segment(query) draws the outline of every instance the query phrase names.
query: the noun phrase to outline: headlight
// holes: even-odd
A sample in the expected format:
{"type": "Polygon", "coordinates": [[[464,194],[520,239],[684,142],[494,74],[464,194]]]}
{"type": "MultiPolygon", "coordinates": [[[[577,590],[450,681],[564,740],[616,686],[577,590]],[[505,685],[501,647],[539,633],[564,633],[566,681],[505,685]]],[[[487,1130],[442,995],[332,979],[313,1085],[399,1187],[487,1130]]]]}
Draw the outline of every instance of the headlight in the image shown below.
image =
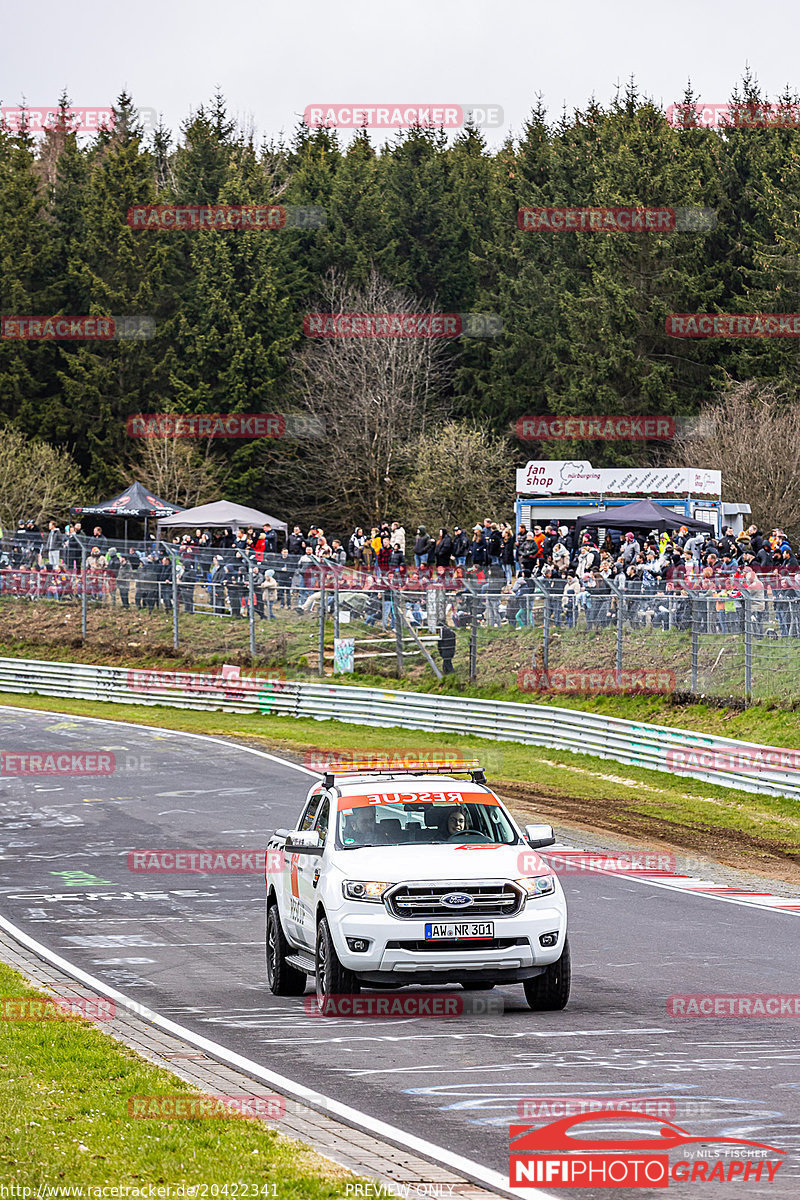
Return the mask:
{"type": "Polygon", "coordinates": [[[535,877],[525,877],[516,879],[515,882],[525,889],[529,897],[533,897],[553,894],[555,891],[555,877],[550,875],[535,877]]]}
{"type": "Polygon", "coordinates": [[[343,894],[346,899],[374,902],[381,902],[384,891],[392,885],[388,882],[362,881],[344,881],[342,885],[343,894]]]}

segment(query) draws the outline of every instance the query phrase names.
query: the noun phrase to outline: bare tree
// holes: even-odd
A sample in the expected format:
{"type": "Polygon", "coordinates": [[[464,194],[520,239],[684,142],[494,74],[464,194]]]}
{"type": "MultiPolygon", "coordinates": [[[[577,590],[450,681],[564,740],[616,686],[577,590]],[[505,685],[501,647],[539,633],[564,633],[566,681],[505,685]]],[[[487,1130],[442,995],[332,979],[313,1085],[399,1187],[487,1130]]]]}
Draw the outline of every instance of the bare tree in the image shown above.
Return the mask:
{"type": "MultiPolygon", "coordinates": [[[[448,373],[449,356],[442,337],[418,336],[338,336],[310,338],[296,365],[295,377],[303,408],[324,427],[324,443],[319,444],[320,454],[297,459],[300,487],[319,504],[319,511],[336,517],[337,522],[362,523],[387,517],[396,509],[404,490],[405,478],[412,466],[413,449],[433,418],[439,416],[441,396],[448,373]]],[[[373,271],[363,288],[354,287],[334,271],[327,276],[321,307],[326,314],[411,314],[429,310],[406,292],[395,288],[373,271]]]]}
{"type": "Polygon", "coordinates": [[[755,523],[772,528],[778,526],[795,539],[800,533],[800,402],[782,392],[774,384],[751,381],[733,384],[675,439],[672,455],[673,462],[722,471],[723,491],[728,499],[750,503],[755,523]]]}
{"type": "Polygon", "coordinates": [[[495,437],[470,420],[447,420],[441,427],[422,434],[415,448],[413,474],[402,514],[414,524],[424,523],[430,531],[443,525],[451,531],[456,522],[467,530],[487,516],[494,518],[510,511],[514,489],[514,466],[508,438],[495,437]]]}
{"type": "Polygon", "coordinates": [[[20,519],[31,519],[39,523],[46,519],[65,519],[70,506],[78,503],[81,497],[82,481],[79,469],[69,453],[40,440],[29,438],[11,426],[5,425],[0,440],[0,527],[6,532],[12,530],[20,519]]]}
{"type": "Polygon", "coordinates": [[[207,439],[201,452],[193,443],[177,437],[143,438],[134,467],[125,474],[127,482],[139,480],[159,497],[184,507],[192,507],[218,498],[230,473],[212,456],[207,439]]]}

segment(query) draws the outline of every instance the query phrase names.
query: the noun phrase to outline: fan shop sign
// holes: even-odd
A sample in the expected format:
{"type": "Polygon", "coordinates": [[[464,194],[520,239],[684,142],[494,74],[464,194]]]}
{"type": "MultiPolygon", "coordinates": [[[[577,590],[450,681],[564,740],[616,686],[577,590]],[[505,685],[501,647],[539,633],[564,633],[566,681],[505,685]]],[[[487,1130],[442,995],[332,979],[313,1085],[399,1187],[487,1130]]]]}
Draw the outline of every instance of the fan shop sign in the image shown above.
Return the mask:
{"type": "Polygon", "coordinates": [[[516,492],[522,495],[541,494],[558,495],[692,495],[719,498],[721,491],[721,472],[687,467],[659,468],[594,468],[590,462],[583,460],[532,460],[516,471],[516,492]]]}

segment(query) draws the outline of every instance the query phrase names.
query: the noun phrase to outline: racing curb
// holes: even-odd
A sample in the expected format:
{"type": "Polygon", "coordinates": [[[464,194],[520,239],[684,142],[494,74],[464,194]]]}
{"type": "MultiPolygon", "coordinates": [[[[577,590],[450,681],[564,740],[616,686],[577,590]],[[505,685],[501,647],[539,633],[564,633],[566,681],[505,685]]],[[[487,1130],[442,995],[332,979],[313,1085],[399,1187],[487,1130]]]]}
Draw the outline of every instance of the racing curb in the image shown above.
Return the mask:
{"type": "MultiPolygon", "coordinates": [[[[299,1101],[270,1082],[270,1091],[287,1095],[286,1114],[279,1120],[264,1120],[264,1124],[311,1147],[315,1152],[358,1176],[378,1181],[388,1191],[410,1197],[437,1195],[443,1198],[450,1196],[465,1200],[479,1200],[484,1197],[520,1195],[508,1189],[488,1188],[444,1167],[432,1152],[430,1159],[332,1118],[299,1101]]],[[[162,1030],[118,1005],[113,1020],[105,1023],[102,1030],[153,1064],[169,1072],[204,1093],[263,1097],[265,1087],[245,1072],[226,1065],[191,1043],[162,1030]]],[[[0,958],[41,991],[54,995],[96,1000],[99,989],[91,989],[22,943],[10,933],[4,920],[0,929],[0,958]]]]}

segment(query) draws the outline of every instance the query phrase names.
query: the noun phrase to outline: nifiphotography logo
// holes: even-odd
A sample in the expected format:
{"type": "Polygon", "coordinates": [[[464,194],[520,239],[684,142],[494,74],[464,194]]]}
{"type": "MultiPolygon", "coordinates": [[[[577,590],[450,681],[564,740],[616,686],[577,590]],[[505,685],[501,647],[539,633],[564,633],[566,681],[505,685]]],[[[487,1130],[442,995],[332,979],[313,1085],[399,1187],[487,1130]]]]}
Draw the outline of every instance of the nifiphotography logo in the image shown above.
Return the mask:
{"type": "Polygon", "coordinates": [[[763,1143],[732,1137],[691,1134],[677,1124],[641,1113],[610,1110],[568,1116],[543,1126],[510,1125],[510,1187],[525,1188],[540,1184],[578,1188],[668,1187],[671,1182],[734,1182],[771,1183],[783,1162],[784,1151],[763,1143]],[[618,1126],[623,1121],[635,1126],[628,1138],[606,1136],[603,1127],[618,1126]]]}

